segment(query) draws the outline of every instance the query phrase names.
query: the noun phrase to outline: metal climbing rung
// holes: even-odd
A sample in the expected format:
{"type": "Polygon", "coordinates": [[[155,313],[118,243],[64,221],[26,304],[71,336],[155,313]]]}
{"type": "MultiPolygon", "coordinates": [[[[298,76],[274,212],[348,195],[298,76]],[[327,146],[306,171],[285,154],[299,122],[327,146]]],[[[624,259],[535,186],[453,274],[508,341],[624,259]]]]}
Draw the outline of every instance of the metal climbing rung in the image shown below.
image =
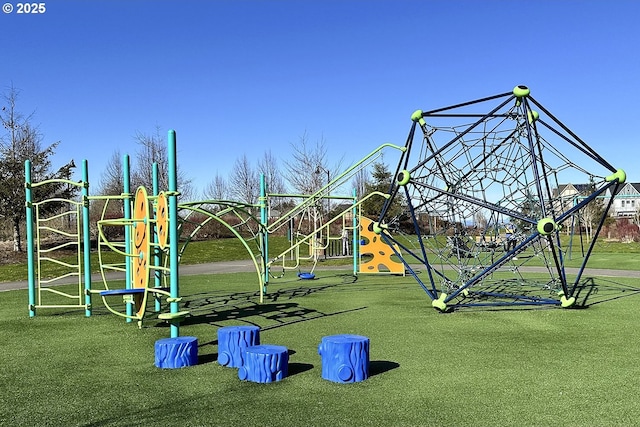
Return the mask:
{"type": "Polygon", "coordinates": [[[70,200],[49,199],[34,203],[35,211],[36,237],[36,283],[37,295],[36,308],[86,308],[83,302],[84,296],[82,285],[82,251],[80,225],[81,211],[81,202],[70,200]],[[48,203],[67,203],[71,209],[43,218],[40,212],[48,203]],[[70,262],[59,259],[56,255],[63,251],[69,251],[74,253],[76,257],[75,261],[70,262]],[[60,289],[60,285],[77,283],[78,288],[68,291],[60,289]],[[65,224],[72,226],[75,221],[75,229],[70,230],[63,228],[65,224]],[[49,245],[45,244],[47,238],[55,240],[49,245]]]}

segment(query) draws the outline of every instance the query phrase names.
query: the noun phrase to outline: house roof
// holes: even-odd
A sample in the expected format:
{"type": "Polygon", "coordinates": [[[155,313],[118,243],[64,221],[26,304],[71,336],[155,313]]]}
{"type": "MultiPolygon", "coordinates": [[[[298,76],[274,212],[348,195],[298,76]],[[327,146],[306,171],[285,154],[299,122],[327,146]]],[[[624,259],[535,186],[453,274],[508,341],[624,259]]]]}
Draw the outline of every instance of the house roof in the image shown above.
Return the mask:
{"type": "MultiPolygon", "coordinates": [[[[569,191],[574,190],[579,193],[586,193],[590,191],[591,185],[589,184],[559,184],[557,190],[560,195],[569,191]]],[[[628,189],[630,185],[631,190],[625,190],[633,193],[637,193],[640,198],[640,183],[634,183],[628,182],[618,188],[615,194],[616,195],[623,191],[624,189],[628,189]]]]}
{"type": "Polygon", "coordinates": [[[574,184],[568,183],[570,184],[559,184],[558,187],[558,194],[562,194],[572,189],[579,193],[581,193],[586,192],[590,190],[591,186],[590,184],[574,184]]]}
{"type": "Polygon", "coordinates": [[[631,187],[630,192],[633,193],[637,193],[640,198],[640,183],[633,183],[629,182],[619,187],[615,194],[616,195],[620,193],[624,189],[631,187]]]}

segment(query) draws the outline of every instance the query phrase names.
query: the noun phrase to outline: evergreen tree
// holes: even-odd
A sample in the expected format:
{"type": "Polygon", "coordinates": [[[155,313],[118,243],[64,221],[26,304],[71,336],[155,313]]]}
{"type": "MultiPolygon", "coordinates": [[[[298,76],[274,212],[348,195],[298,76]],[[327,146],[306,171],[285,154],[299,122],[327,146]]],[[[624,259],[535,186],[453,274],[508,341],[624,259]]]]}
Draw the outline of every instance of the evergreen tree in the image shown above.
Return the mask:
{"type": "MultiPolygon", "coordinates": [[[[70,180],[75,165],[72,160],[55,172],[51,171],[51,157],[55,152],[59,141],[45,147],[42,146],[42,137],[31,122],[32,115],[25,117],[17,111],[18,91],[12,86],[4,98],[6,104],[0,112],[0,122],[5,130],[5,134],[0,137],[0,217],[4,220],[10,222],[13,233],[13,251],[22,251],[22,247],[20,231],[25,218],[25,180],[24,167],[26,159],[31,161],[33,182],[56,179],[70,180]]],[[[78,187],[60,182],[56,182],[49,185],[34,188],[34,200],[49,199],[70,199],[77,195],[78,187]]],[[[65,207],[63,202],[55,202],[43,206],[40,214],[45,215],[65,207]]]]}
{"type": "MultiPolygon", "coordinates": [[[[374,192],[388,193],[390,189],[392,181],[392,175],[385,164],[377,162],[373,164],[372,178],[370,182],[366,182],[364,186],[365,192],[364,197],[374,192]]],[[[362,215],[377,220],[381,212],[386,201],[385,197],[379,196],[372,196],[364,201],[361,206],[362,210],[362,215]]],[[[400,197],[396,196],[392,201],[387,212],[386,217],[389,221],[399,217],[404,213],[405,207],[404,197],[400,197]]]]}

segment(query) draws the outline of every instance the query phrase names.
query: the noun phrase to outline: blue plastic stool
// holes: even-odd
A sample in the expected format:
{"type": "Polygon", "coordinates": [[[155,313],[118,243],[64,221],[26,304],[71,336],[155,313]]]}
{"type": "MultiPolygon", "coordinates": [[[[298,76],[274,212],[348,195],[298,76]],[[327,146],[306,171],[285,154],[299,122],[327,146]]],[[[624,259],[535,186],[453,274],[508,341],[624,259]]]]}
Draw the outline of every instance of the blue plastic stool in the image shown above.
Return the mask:
{"type": "Polygon", "coordinates": [[[197,365],[198,361],[198,341],[196,337],[186,336],[161,339],[155,342],[155,366],[159,368],[167,368],[169,369],[197,365]]]}
{"type": "Polygon", "coordinates": [[[289,360],[287,347],[275,345],[259,345],[245,348],[244,365],[238,369],[238,376],[240,380],[245,380],[260,383],[269,383],[282,380],[288,376],[288,362],[289,360]]]}
{"type": "Polygon", "coordinates": [[[244,351],[247,347],[261,344],[259,334],[260,328],[256,326],[226,326],[218,329],[217,335],[218,339],[218,363],[223,366],[239,368],[243,365],[244,351]]]}
{"type": "Polygon", "coordinates": [[[341,383],[347,383],[363,381],[369,377],[369,354],[370,342],[368,337],[344,334],[344,335],[323,336],[318,348],[318,352],[322,360],[322,378],[331,381],[341,383]]]}

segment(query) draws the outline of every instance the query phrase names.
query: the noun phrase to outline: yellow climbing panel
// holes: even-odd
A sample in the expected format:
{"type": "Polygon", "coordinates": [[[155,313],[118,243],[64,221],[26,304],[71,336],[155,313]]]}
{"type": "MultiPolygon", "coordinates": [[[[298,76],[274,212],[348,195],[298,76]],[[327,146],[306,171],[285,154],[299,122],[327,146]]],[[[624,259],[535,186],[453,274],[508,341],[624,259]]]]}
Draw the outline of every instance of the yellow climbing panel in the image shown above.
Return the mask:
{"type": "MultiPolygon", "coordinates": [[[[383,241],[380,236],[373,231],[373,220],[366,217],[361,216],[359,221],[360,242],[360,250],[359,273],[376,273],[405,274],[404,263],[392,259],[394,253],[390,246],[383,241]]],[[[394,244],[394,248],[399,252],[399,247],[394,244]]]]}

